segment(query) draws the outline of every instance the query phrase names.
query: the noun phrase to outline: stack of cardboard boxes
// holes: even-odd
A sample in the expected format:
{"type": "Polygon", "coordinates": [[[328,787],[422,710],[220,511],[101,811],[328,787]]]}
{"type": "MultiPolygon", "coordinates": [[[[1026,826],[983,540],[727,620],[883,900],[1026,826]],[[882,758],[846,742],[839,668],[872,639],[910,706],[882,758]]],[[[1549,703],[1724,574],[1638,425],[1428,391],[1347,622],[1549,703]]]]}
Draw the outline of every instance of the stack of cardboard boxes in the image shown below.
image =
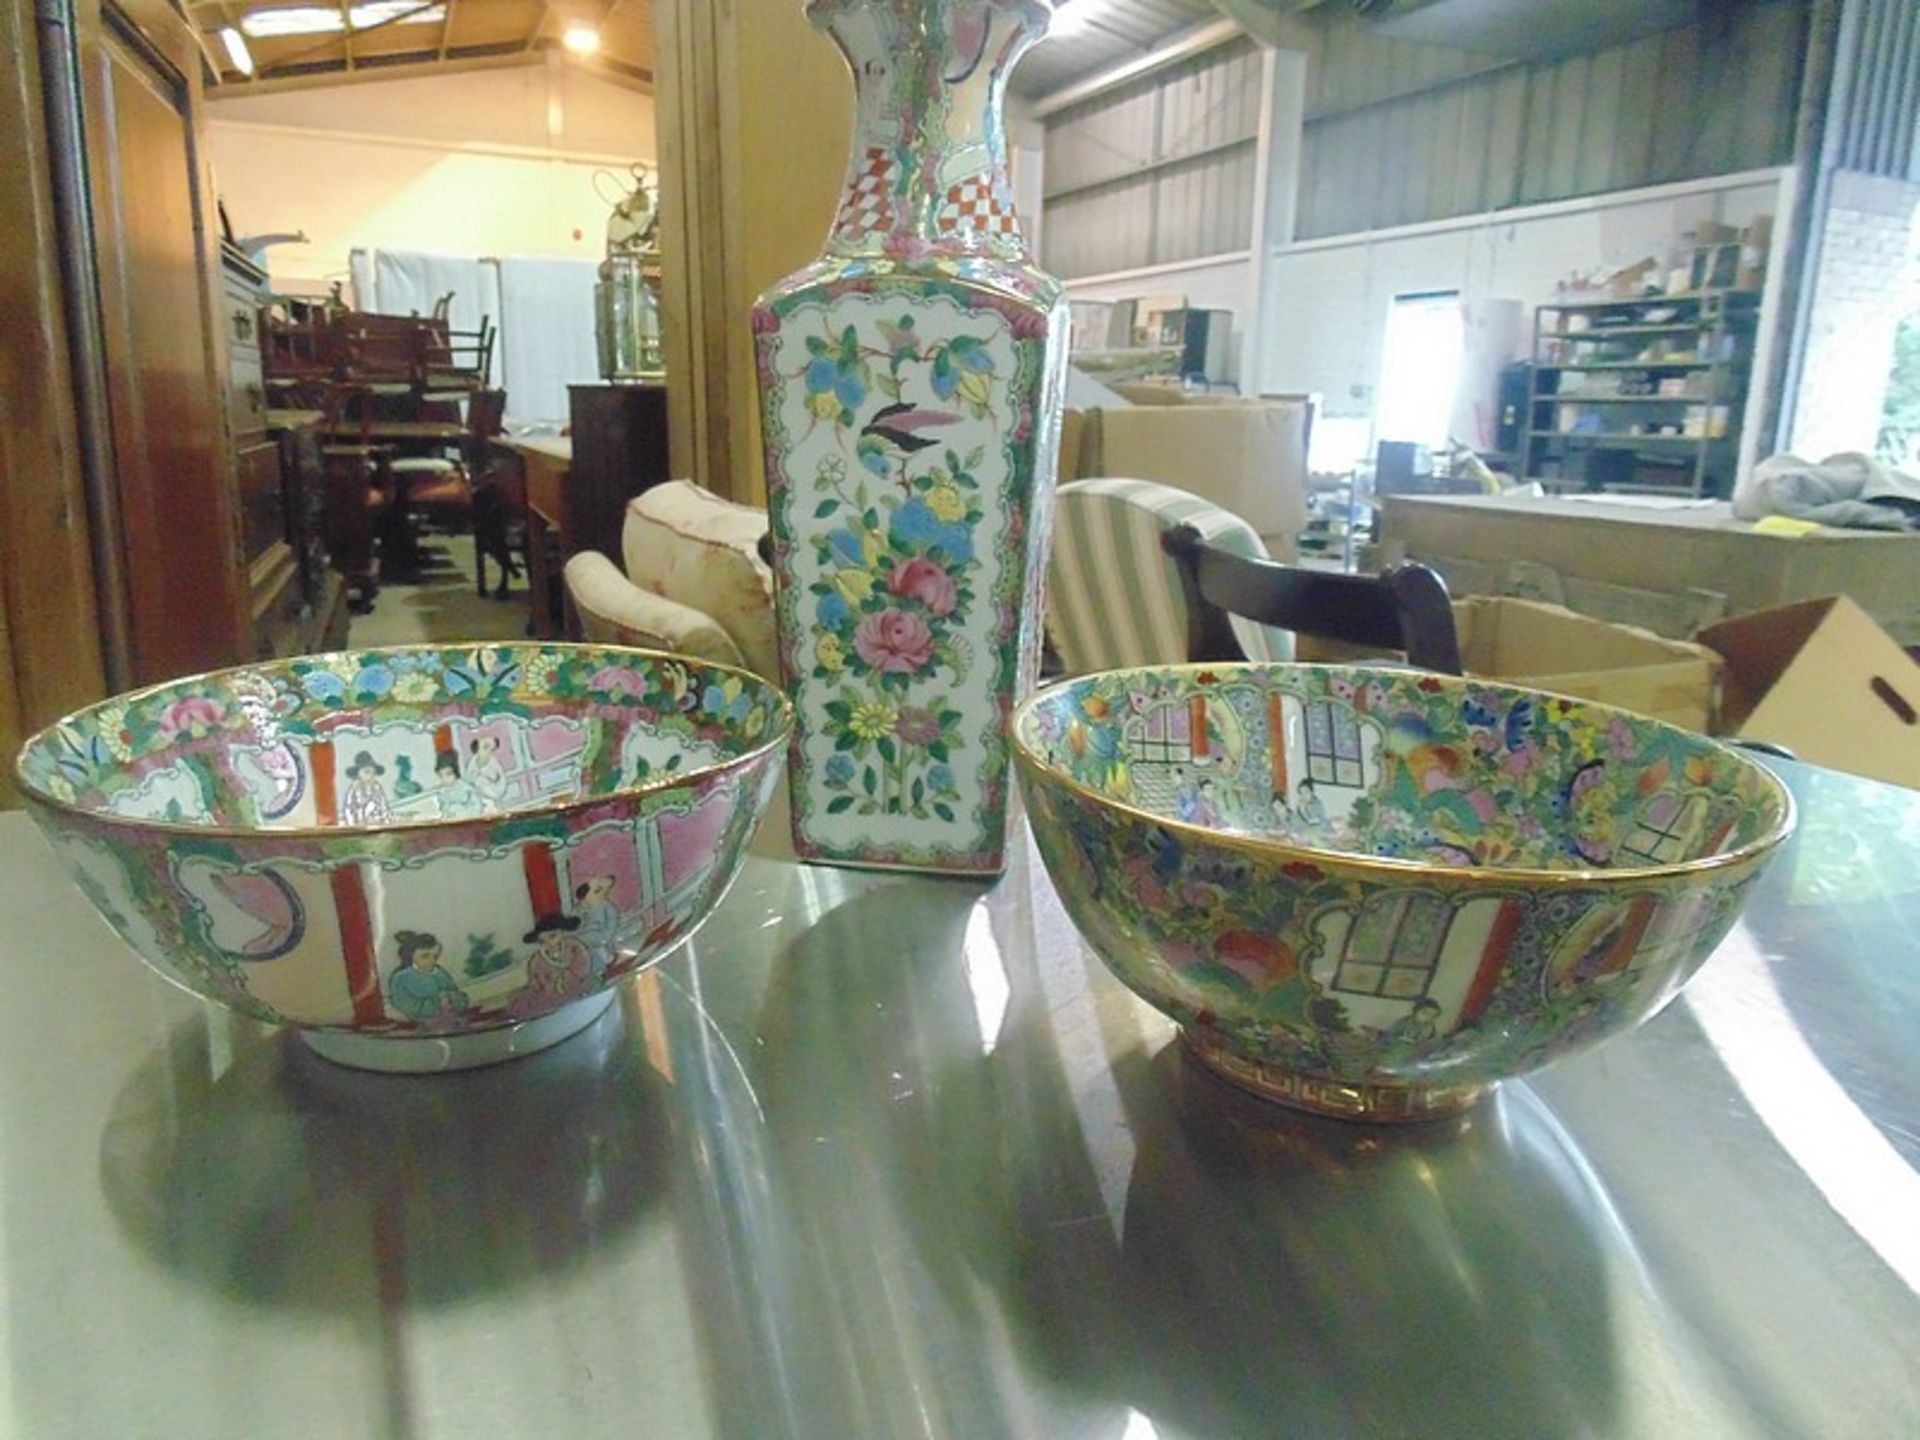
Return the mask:
{"type": "Polygon", "coordinates": [[[1732,520],[1725,504],[1651,508],[1632,503],[1481,497],[1396,497],[1386,502],[1377,562],[1414,558],[1439,569],[1461,602],[1463,656],[1469,671],[1616,704],[1710,732],[1779,744],[1812,763],[1920,788],[1920,666],[1904,647],[1920,644],[1920,535],[1869,531],[1777,531],[1732,520]]]}

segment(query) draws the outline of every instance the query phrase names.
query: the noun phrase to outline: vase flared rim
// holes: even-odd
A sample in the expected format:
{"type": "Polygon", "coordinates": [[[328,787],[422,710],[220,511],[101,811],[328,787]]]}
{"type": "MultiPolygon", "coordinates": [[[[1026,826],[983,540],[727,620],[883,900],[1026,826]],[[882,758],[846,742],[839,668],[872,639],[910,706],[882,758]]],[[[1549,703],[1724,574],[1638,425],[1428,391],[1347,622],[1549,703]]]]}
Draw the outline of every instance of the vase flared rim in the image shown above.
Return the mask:
{"type": "MultiPolygon", "coordinates": [[[[1043,28],[1050,23],[1055,6],[1052,0],[960,0],[969,3],[1017,15],[1036,27],[1043,28]]],[[[882,6],[899,5],[902,0],[805,0],[804,7],[807,18],[817,26],[823,25],[834,16],[882,6]]],[[[906,0],[921,7],[930,19],[956,4],[956,0],[906,0]]]]}

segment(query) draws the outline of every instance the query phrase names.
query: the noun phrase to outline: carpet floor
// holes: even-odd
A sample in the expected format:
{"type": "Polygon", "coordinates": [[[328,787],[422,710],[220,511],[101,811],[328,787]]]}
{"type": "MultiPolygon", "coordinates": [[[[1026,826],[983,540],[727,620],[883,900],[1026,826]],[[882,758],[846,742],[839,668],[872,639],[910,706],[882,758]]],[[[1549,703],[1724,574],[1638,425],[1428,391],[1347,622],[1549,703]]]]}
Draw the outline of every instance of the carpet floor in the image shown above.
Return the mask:
{"type": "MultiPolygon", "coordinates": [[[[529,600],[524,575],[501,601],[476,593],[474,577],[474,546],[470,535],[424,537],[422,583],[382,585],[371,613],[352,617],[348,641],[353,648],[377,648],[408,644],[455,644],[472,641],[518,640],[525,637],[529,614],[529,600]]],[[[489,566],[489,584],[497,583],[497,570],[489,566]]]]}

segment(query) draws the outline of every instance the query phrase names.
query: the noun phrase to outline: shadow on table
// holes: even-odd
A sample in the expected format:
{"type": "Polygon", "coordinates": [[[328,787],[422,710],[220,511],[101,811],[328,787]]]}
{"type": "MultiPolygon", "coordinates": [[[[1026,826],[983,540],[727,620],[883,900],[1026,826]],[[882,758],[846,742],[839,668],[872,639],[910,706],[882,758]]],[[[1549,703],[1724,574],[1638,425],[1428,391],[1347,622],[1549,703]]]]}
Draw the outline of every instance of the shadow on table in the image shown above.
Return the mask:
{"type": "Polygon", "coordinates": [[[1074,1434],[1041,1409],[1008,1405],[963,1247],[922,1250],[907,1217],[915,1207],[947,1205],[956,1223],[975,1223],[983,1176],[956,1180],[956,1167],[992,1160],[991,1075],[981,1066],[981,1024],[965,976],[968,935],[979,932],[986,888],[977,882],[871,878],[853,896],[826,909],[774,956],[760,984],[723,1000],[730,958],[696,938],[690,983],[710,981],[714,1015],[695,990],[669,996],[665,1017],[682,1103],[676,1127],[685,1180],[670,1196],[701,1350],[719,1359],[708,1375],[719,1434],[761,1440],[779,1437],[929,1435],[979,1437],[1074,1434]]]}
{"type": "Polygon", "coordinates": [[[1062,1223],[1099,1202],[1090,1178],[1034,1172],[1018,1189],[1017,1263],[981,1256],[985,1269],[1002,1271],[1010,1314],[1072,1382],[1126,1394],[1129,1405],[1194,1437],[1294,1434],[1533,1436],[1607,1432],[1619,1413],[1620,1363],[1612,1328],[1613,1289],[1604,1252],[1630,1251],[1606,1195],[1548,1109],[1524,1086],[1508,1085],[1468,1116],[1387,1130],[1279,1111],[1226,1085],[1187,1059],[1177,1041],[1116,1070],[1134,1153],[1122,1213],[1089,1223],[1062,1223]]]}
{"type": "Polygon", "coordinates": [[[397,1306],[441,1306],[551,1278],[587,1261],[645,1213],[665,1181],[664,1089],[626,1034],[628,994],[585,1032],[545,1053],[488,1068],[441,1076],[384,1076],[344,1069],[314,1056],[293,1035],[214,1015],[178,1027],[123,1087],[101,1137],[101,1184],[109,1209],[132,1241],[161,1264],[238,1301],[270,1307],[369,1313],[397,1306]]]}
{"type": "Polygon", "coordinates": [[[1510,1086],[1464,1119],[1389,1131],[1275,1111],[1187,1065],[1174,1044],[1150,1054],[1134,1003],[1052,939],[1036,943],[1031,902],[920,883],[871,890],[830,911],[774,960],[749,1040],[717,1050],[718,1027],[669,1010],[677,1067],[711,1077],[684,1089],[686,1135],[701,1148],[692,1184],[672,1198],[705,1352],[735,1357],[714,1396],[723,1434],[908,1433],[1120,1437],[1135,1410],[1183,1436],[1470,1434],[1531,1436],[1605,1431],[1622,1410],[1611,1293],[1634,1255],[1602,1188],[1552,1114],[1526,1087],[1510,1086]]]}

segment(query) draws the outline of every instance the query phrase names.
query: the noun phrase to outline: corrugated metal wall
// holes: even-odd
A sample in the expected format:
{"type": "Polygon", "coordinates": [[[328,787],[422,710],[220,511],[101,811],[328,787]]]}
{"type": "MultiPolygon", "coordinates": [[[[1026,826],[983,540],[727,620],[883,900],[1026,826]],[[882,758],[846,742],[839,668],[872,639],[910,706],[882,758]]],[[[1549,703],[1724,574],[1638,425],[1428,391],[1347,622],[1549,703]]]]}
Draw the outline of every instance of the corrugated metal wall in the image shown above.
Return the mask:
{"type": "Polygon", "coordinates": [[[1263,62],[1257,45],[1243,40],[1206,52],[1185,65],[1155,74],[1049,119],[1045,146],[1045,220],[1042,263],[1054,273],[1070,278],[1245,250],[1252,234],[1263,62]]]}
{"type": "Polygon", "coordinates": [[[1913,0],[1850,0],[1844,19],[1836,65],[1834,94],[1830,97],[1828,161],[1835,168],[1888,177],[1920,180],[1920,4],[1913,0]]]}
{"type": "MultiPolygon", "coordinates": [[[[1749,0],[1718,9],[1702,21],[1597,53],[1550,62],[1516,63],[1380,37],[1354,16],[1332,6],[1320,9],[1319,50],[1312,57],[1296,236],[1312,238],[1785,163],[1791,159],[1804,19],[1804,0],[1749,0]]],[[[1889,8],[1905,7],[1911,32],[1914,0],[1889,0],[1889,8]]]]}

